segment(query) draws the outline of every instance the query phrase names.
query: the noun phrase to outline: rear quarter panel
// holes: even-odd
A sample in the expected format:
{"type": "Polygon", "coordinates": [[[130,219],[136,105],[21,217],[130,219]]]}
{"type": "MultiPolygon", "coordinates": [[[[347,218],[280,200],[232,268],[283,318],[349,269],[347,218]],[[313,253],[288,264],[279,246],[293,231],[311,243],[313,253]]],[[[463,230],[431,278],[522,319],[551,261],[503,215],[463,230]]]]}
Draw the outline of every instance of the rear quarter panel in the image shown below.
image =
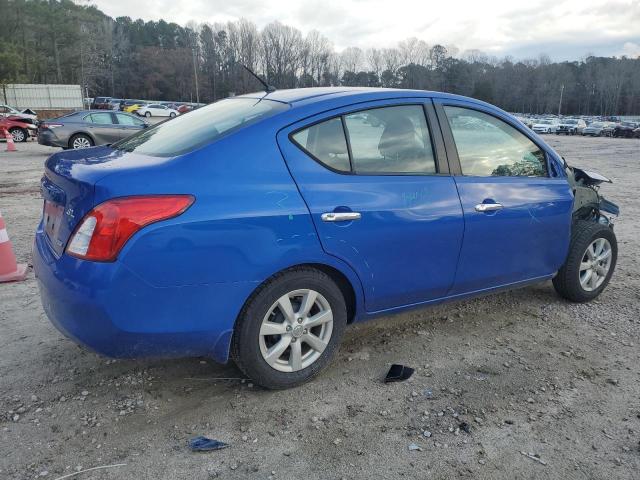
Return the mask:
{"type": "MultiPolygon", "coordinates": [[[[307,208],[291,177],[276,143],[276,128],[260,123],[241,130],[199,150],[174,159],[151,159],[142,162],[133,170],[123,167],[104,177],[96,186],[96,204],[113,197],[132,195],[172,193],[195,195],[195,203],[181,216],[146,227],[135,235],[124,247],[118,261],[150,285],[158,288],[194,286],[201,289],[206,303],[206,288],[224,284],[242,284],[242,301],[230,298],[224,309],[224,323],[231,328],[245,300],[258,285],[277,272],[292,266],[308,263],[321,263],[337,268],[351,281],[360,299],[359,280],[349,268],[323,252],[307,208]]],[[[197,315],[207,315],[204,310],[197,315]]]]}

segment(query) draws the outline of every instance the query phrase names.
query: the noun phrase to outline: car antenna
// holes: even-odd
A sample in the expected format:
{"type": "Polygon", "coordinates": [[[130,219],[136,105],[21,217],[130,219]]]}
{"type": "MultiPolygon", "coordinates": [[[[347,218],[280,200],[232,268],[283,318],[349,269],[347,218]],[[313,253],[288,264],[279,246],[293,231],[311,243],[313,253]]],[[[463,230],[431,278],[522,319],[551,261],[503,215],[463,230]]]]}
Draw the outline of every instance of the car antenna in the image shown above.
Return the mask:
{"type": "Polygon", "coordinates": [[[266,93],[270,93],[276,91],[275,87],[270,85],[263,79],[244,64],[241,64],[243,68],[247,71],[263,85],[266,93]]]}

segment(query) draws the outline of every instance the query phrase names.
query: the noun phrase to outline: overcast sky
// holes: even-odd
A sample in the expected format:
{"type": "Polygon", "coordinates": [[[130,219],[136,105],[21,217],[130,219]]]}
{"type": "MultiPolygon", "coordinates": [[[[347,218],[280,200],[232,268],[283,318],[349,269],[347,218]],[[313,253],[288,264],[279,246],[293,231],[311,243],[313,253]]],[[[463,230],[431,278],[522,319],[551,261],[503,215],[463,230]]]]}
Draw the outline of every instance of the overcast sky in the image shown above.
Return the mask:
{"type": "Polygon", "coordinates": [[[243,17],[257,24],[259,28],[275,20],[296,27],[304,33],[314,29],[328,37],[339,51],[351,45],[363,48],[395,46],[398,41],[415,36],[431,44],[456,45],[460,50],[477,49],[496,56],[512,55],[517,58],[533,57],[543,52],[555,60],[578,59],[589,53],[606,56],[623,55],[635,57],[640,55],[640,0],[478,0],[474,1],[446,0],[223,0],[78,0],[78,3],[92,3],[112,17],[127,16],[149,20],[163,19],[184,25],[188,22],[225,22],[243,17]]]}

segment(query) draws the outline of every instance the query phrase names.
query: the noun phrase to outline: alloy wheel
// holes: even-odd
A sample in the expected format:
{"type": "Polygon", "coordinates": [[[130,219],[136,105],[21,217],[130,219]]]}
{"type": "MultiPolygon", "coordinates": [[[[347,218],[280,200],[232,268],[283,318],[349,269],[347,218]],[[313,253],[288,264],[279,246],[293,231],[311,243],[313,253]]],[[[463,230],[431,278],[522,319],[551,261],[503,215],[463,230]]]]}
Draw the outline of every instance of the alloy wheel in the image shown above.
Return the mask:
{"type": "Polygon", "coordinates": [[[73,149],[80,149],[87,148],[91,147],[91,143],[89,139],[85,137],[78,137],[73,140],[72,145],[73,149]]]}
{"type": "Polygon", "coordinates": [[[279,298],[270,308],[264,317],[259,331],[259,345],[263,359],[273,368],[282,372],[295,372],[308,367],[318,360],[329,343],[333,329],[333,314],[329,303],[324,296],[315,290],[305,289],[300,289],[288,293],[279,298]]]}
{"type": "Polygon", "coordinates": [[[23,130],[17,128],[13,130],[12,129],[11,133],[14,142],[23,142],[25,138],[25,134],[23,130]]]}
{"type": "Polygon", "coordinates": [[[587,248],[584,254],[580,265],[579,276],[581,287],[586,291],[592,291],[598,288],[605,280],[610,270],[612,258],[612,250],[611,245],[607,239],[603,238],[596,238],[587,248]]]}

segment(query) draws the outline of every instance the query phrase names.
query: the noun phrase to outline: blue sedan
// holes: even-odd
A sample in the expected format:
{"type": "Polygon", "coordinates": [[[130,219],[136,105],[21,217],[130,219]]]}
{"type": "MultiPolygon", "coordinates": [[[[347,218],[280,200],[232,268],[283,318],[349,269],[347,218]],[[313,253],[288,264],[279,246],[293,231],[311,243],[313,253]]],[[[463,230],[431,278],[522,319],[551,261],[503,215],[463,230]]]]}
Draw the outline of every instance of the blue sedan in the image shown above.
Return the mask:
{"type": "Polygon", "coordinates": [[[33,259],[45,312],[62,333],[102,354],[114,357],[207,356],[224,363],[231,357],[250,378],[267,388],[286,388],[306,382],[329,364],[349,323],[409,309],[552,280],[560,296],[581,303],[597,297],[607,285],[616,265],[617,245],[612,222],[618,207],[598,195],[597,185],[608,180],[595,173],[571,167],[539,137],[506,112],[474,99],[434,92],[386,89],[312,88],[251,94],[223,100],[153,127],[110,146],[56,153],[48,159],[40,187],[44,198],[43,218],[36,231],[33,259]]]}

